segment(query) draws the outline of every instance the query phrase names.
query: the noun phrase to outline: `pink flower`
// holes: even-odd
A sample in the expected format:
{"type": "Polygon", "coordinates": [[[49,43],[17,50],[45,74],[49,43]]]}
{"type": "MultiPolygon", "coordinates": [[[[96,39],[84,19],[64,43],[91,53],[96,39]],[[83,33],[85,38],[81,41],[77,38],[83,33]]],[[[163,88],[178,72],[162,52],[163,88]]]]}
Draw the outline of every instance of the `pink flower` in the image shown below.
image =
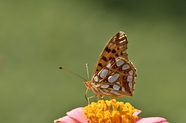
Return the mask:
{"type": "MultiPolygon", "coordinates": [[[[138,117],[140,118],[136,120],[136,123],[169,123],[165,118],[159,117],[152,117],[146,118],[142,118],[138,117]]],[[[139,111],[138,111],[132,114],[135,116],[136,116],[142,112],[140,109],[139,111]]]]}
{"type": "Polygon", "coordinates": [[[103,123],[107,122],[112,123],[168,123],[168,121],[164,118],[160,117],[156,117],[140,118],[138,115],[143,111],[135,109],[130,103],[117,102],[116,100],[112,100],[108,101],[99,100],[98,103],[92,103],[87,106],[83,108],[78,108],[74,109],[69,112],[67,112],[67,116],[65,116],[54,121],[54,123],[95,123],[103,123]],[[111,105],[112,109],[110,107],[111,105]],[[118,108],[119,106],[119,110],[118,108]]]}
{"type": "Polygon", "coordinates": [[[74,109],[69,112],[67,112],[67,116],[65,116],[54,121],[54,123],[88,123],[88,119],[85,117],[84,119],[83,116],[84,116],[82,112],[83,111],[81,107],[79,108],[74,109]]]}

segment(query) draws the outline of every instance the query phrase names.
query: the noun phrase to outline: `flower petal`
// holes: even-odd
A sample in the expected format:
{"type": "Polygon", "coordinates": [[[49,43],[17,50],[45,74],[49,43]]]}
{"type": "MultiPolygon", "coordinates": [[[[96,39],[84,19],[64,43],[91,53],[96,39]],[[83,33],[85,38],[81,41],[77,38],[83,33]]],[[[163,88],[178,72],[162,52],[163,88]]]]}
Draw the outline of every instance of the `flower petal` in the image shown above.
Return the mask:
{"type": "Polygon", "coordinates": [[[65,116],[54,121],[54,123],[87,123],[88,122],[87,118],[83,115],[82,110],[82,108],[77,108],[72,110],[68,112],[67,111],[67,116],[65,116]]]}
{"type": "Polygon", "coordinates": [[[53,122],[56,123],[80,123],[75,121],[73,121],[75,120],[67,116],[65,116],[63,117],[58,119],[53,122]]]}
{"type": "Polygon", "coordinates": [[[157,117],[150,117],[148,118],[143,118],[139,119],[136,123],[169,123],[165,118],[157,117]]]}
{"type": "Polygon", "coordinates": [[[133,116],[138,116],[142,111],[141,110],[137,110],[137,111],[133,113],[133,116]]]}
{"type": "Polygon", "coordinates": [[[83,111],[81,107],[79,108],[74,109],[69,112],[67,112],[67,114],[70,118],[75,119],[81,123],[87,123],[88,121],[88,120],[84,115],[82,112],[83,111]]]}

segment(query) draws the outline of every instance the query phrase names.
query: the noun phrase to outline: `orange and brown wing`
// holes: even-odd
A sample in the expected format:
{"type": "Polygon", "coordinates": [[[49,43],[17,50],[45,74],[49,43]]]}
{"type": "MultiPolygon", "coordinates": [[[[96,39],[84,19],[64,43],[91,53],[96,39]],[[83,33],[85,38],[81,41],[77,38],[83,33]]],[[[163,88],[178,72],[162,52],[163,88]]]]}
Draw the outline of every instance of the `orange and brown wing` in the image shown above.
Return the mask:
{"type": "Polygon", "coordinates": [[[108,61],[112,59],[120,56],[121,57],[125,58],[127,61],[128,59],[127,46],[127,42],[128,43],[126,34],[123,32],[121,31],[119,32],[113,36],[105,46],[98,59],[93,72],[93,75],[100,71],[101,69],[102,68],[106,66],[108,62],[108,61]]]}

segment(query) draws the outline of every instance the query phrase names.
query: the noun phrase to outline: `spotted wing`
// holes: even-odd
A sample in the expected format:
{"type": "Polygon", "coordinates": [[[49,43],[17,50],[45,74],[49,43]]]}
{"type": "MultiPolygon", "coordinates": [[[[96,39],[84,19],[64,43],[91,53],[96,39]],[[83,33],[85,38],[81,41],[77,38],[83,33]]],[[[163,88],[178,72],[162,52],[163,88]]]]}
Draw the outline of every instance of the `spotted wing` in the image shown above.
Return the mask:
{"type": "Polygon", "coordinates": [[[92,89],[97,95],[104,96],[116,97],[127,96],[132,96],[135,86],[136,70],[133,64],[129,61],[128,57],[127,48],[127,44],[128,42],[125,33],[120,31],[111,38],[104,48],[101,54],[100,55],[95,67],[91,81],[92,85],[92,89]]]}
{"type": "Polygon", "coordinates": [[[110,60],[109,61],[106,65],[106,67],[103,67],[93,78],[92,82],[94,86],[93,90],[97,90],[95,92],[102,96],[118,97],[125,96],[132,96],[135,86],[135,79],[137,75],[136,74],[136,70],[132,63],[122,57],[118,57],[110,60]]]}
{"type": "Polygon", "coordinates": [[[126,34],[123,32],[121,31],[119,32],[113,36],[105,46],[103,49],[103,50],[100,55],[95,66],[93,73],[94,74],[98,73],[103,67],[105,67],[108,62],[108,61],[112,59],[120,56],[121,57],[126,58],[124,59],[128,60],[127,45],[128,42],[126,34]]]}

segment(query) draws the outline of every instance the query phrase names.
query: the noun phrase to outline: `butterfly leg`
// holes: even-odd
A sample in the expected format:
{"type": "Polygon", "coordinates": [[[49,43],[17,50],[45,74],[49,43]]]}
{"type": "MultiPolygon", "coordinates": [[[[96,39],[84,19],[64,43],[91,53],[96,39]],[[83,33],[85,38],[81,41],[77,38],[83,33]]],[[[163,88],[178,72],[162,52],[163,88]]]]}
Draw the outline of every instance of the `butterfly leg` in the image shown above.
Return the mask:
{"type": "Polygon", "coordinates": [[[88,99],[87,94],[89,89],[87,87],[85,94],[85,98],[88,102],[88,99]]]}
{"type": "Polygon", "coordinates": [[[96,97],[96,95],[92,95],[94,96],[91,96],[87,98],[88,104],[90,104],[90,99],[96,97]]]}
{"type": "Polygon", "coordinates": [[[90,99],[96,97],[96,95],[90,96],[92,97],[87,97],[87,94],[89,89],[87,87],[85,94],[85,98],[88,102],[89,105],[90,103],[90,99]]]}
{"type": "Polygon", "coordinates": [[[97,96],[97,100],[99,100],[99,98],[101,97],[97,96]]]}
{"type": "Polygon", "coordinates": [[[98,96],[98,100],[100,99],[99,97],[101,97],[101,99],[106,100],[104,98],[104,96],[100,96],[102,95],[98,96]]]}

